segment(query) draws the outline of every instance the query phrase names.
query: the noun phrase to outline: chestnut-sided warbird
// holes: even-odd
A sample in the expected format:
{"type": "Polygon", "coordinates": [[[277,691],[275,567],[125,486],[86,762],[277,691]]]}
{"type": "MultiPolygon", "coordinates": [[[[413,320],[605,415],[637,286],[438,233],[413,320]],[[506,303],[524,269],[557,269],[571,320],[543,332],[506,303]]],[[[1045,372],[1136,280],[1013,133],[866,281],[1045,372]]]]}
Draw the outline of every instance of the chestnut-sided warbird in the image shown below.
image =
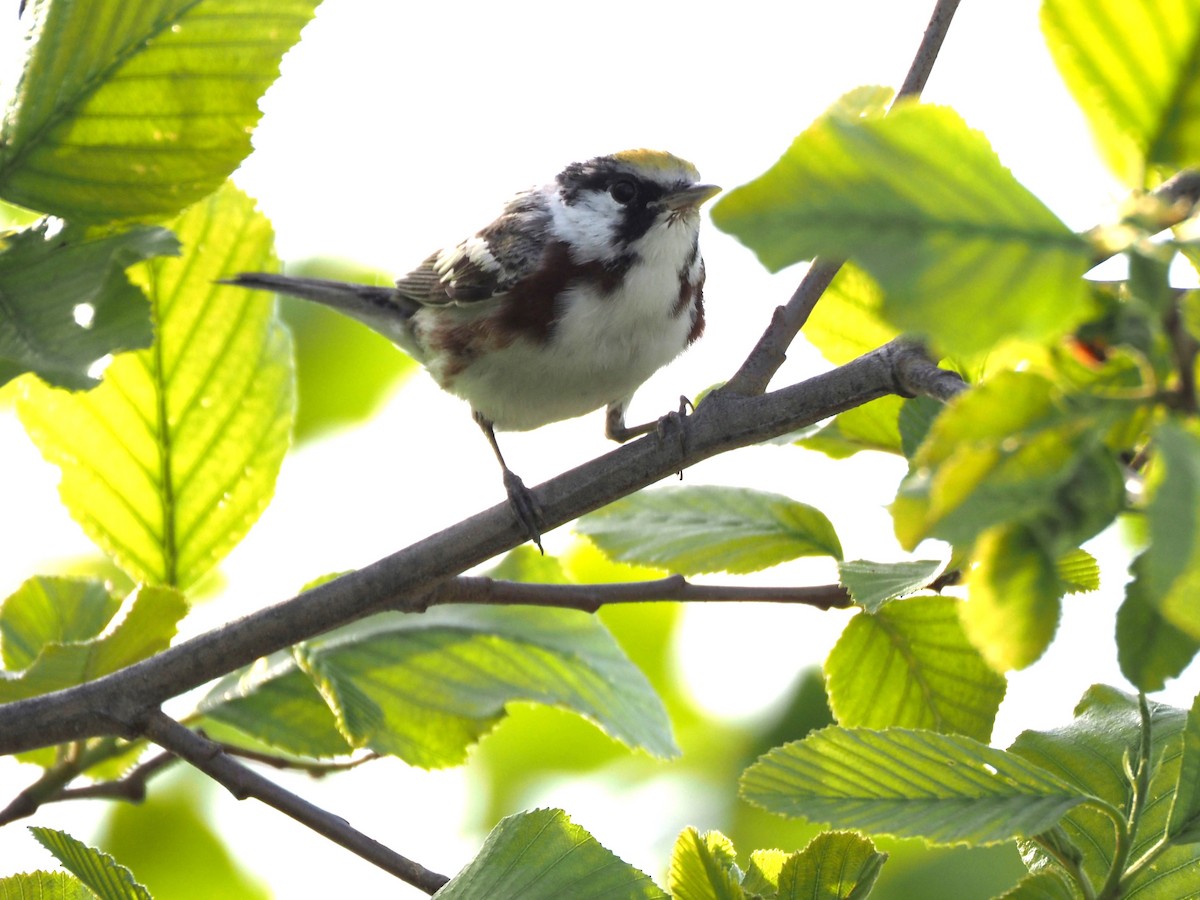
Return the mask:
{"type": "Polygon", "coordinates": [[[245,272],[228,283],[288,294],[334,307],[382,334],[423,364],[441,387],[469,402],[501,465],[510,504],[531,539],[540,545],[537,508],[520,479],[506,466],[493,430],[528,430],[607,406],[606,435],[619,443],[654,429],[656,422],[627,428],[624,413],[636,389],[701,335],[704,325],[702,293],[706,270],[698,248],[699,206],[720,189],[700,182],[694,166],[664,151],[632,150],[569,165],[550,183],[516,195],[496,220],[457,245],[435,253],[391,288],[245,272]]]}

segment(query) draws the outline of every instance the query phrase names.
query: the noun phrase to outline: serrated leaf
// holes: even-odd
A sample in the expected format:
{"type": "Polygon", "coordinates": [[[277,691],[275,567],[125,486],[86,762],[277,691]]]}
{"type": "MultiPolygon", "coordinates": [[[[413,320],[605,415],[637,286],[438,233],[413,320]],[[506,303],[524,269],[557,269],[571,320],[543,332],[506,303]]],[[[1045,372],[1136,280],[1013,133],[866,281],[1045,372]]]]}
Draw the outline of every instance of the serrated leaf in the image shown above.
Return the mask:
{"type": "Polygon", "coordinates": [[[277,76],[280,59],[312,16],[317,0],[142,0],[134,5],[116,0],[58,0],[36,4],[31,11],[33,33],[17,96],[5,119],[0,147],[0,196],[32,209],[104,221],[128,217],[169,216],[215,190],[251,151],[250,134],[259,117],[258,99],[277,76]]]}
{"type": "Polygon", "coordinates": [[[799,446],[821,452],[834,459],[846,458],[864,449],[897,454],[901,454],[901,440],[898,424],[899,414],[904,402],[900,397],[885,396],[837,415],[817,431],[796,441],[799,446]]]}
{"type": "Polygon", "coordinates": [[[1059,580],[1066,593],[1085,593],[1100,590],[1100,570],[1098,561],[1090,554],[1078,547],[1059,557],[1056,561],[1056,567],[1059,580]]]}
{"type": "Polygon", "coordinates": [[[348,745],[399,756],[415,766],[438,767],[461,763],[469,747],[504,717],[506,704],[521,700],[557,705],[589,718],[615,739],[664,758],[678,754],[662,702],[597,620],[579,612],[517,607],[500,610],[446,607],[411,616],[396,614],[377,617],[296,648],[293,660],[280,655],[221,681],[200,706],[203,713],[295,753],[312,753],[305,740],[326,741],[311,693],[314,683],[348,745]],[[314,732],[297,736],[289,720],[301,709],[314,732]]]}
{"type": "Polygon", "coordinates": [[[1155,431],[1155,444],[1163,470],[1163,475],[1148,503],[1146,514],[1150,541],[1144,553],[1144,567],[1141,571],[1146,581],[1146,595],[1173,626],[1194,638],[1200,638],[1200,605],[1194,601],[1200,589],[1200,438],[1167,421],[1155,431]]]}
{"type": "Polygon", "coordinates": [[[213,280],[231,272],[273,267],[271,229],[249,199],[230,185],[184,213],[173,225],[186,250],[180,259],[148,264],[131,272],[150,296],[159,335],[155,347],[116,358],[106,371],[104,384],[87,394],[74,394],[31,383],[17,405],[20,417],[43,455],[62,469],[60,493],[68,509],[85,531],[137,581],[187,588],[209,572],[242,537],[268,503],[287,444],[294,406],[289,337],[274,315],[271,304],[238,289],[214,285],[213,280]]]}
{"type": "Polygon", "coordinates": [[[1016,886],[1001,895],[995,900],[1078,900],[1079,895],[1057,874],[1048,870],[1025,876],[1016,886]]]}
{"type": "Polygon", "coordinates": [[[1145,554],[1141,554],[1131,565],[1132,580],[1125,587],[1125,598],[1117,614],[1116,638],[1121,672],[1135,686],[1146,693],[1161,690],[1169,679],[1180,675],[1200,651],[1200,641],[1178,628],[1166,618],[1150,593],[1145,573],[1145,554]]]}
{"type": "Polygon", "coordinates": [[[812,124],[769,171],[754,181],[725,194],[712,211],[714,223],[749,246],[771,271],[818,255],[853,259],[884,288],[884,315],[892,326],[931,338],[942,354],[970,356],[983,353],[1010,336],[1041,341],[1065,332],[1088,314],[1087,293],[1080,277],[1091,267],[1089,248],[1002,166],[982,134],[969,128],[954,110],[901,100],[887,116],[854,118],[827,114],[812,124]]]}
{"type": "Polygon", "coordinates": [[[742,883],[742,890],[762,895],[771,896],[778,892],[780,875],[786,862],[793,855],[777,849],[761,849],[752,851],[748,868],[742,883]]]}
{"type": "MultiPolygon", "coordinates": [[[[1092,686],[1075,709],[1075,721],[1046,732],[1027,731],[1018,736],[1009,752],[1052,771],[1065,782],[1112,805],[1123,814],[1128,810],[1132,789],[1125,765],[1137,766],[1141,721],[1137,698],[1105,686],[1092,686]]],[[[1179,782],[1187,712],[1150,701],[1151,721],[1150,782],[1132,842],[1129,859],[1136,860],[1162,838],[1171,816],[1172,797],[1179,782]]],[[[1200,865],[1200,845],[1170,846],[1150,865],[1121,885],[1126,896],[1181,897],[1195,890],[1195,873],[1200,865]]],[[[1115,838],[1112,820],[1093,805],[1085,804],[1072,809],[1059,824],[1063,832],[1075,846],[1088,849],[1082,859],[1082,870],[1094,885],[1103,883],[1114,852],[1115,838]]],[[[1020,842],[1026,865],[1036,868],[1056,865],[1035,840],[1020,842]]]]}
{"type": "Polygon", "coordinates": [[[5,667],[13,671],[23,669],[30,665],[48,644],[80,642],[96,637],[106,626],[121,606],[121,598],[110,594],[105,585],[98,580],[55,576],[35,576],[27,580],[0,605],[0,647],[5,667]]]}
{"type": "Polygon", "coordinates": [[[741,776],[742,797],[775,813],[875,834],[921,838],[934,845],[984,845],[1042,832],[1056,823],[1064,813],[1086,800],[1088,795],[1073,788],[1049,772],[1018,757],[963,736],[895,728],[879,731],[856,728],[830,727],[764,755],[741,776]]]}
{"type": "Polygon", "coordinates": [[[433,896],[441,900],[495,900],[506,896],[526,900],[559,900],[568,896],[574,900],[597,900],[615,897],[652,900],[670,900],[645,873],[625,863],[601,845],[581,827],[573,823],[562,810],[542,809],[506,817],[492,830],[477,856],[433,896]]]}
{"type": "Polygon", "coordinates": [[[968,599],[961,609],[961,619],[967,635],[991,666],[1000,671],[1024,668],[1040,658],[1053,639],[1061,613],[1061,599],[1064,591],[1055,562],[1036,535],[1023,526],[1001,526],[984,533],[976,543],[972,566],[968,569],[967,586],[968,599]]]}
{"type": "Polygon", "coordinates": [[[989,740],[995,716],[1006,689],[1005,679],[992,670],[967,639],[957,614],[962,602],[949,597],[921,597],[888,604],[874,613],[859,614],[848,623],[825,664],[830,704],[840,726],[882,728],[897,726],[961,734],[983,741],[989,740]]]}
{"type": "Polygon", "coordinates": [[[0,900],[95,900],[96,895],[72,875],[62,872],[35,871],[31,873],[18,874],[0,879],[0,900]]]}
{"type": "Polygon", "coordinates": [[[878,852],[869,839],[851,832],[825,832],[818,835],[801,851],[786,862],[780,874],[779,893],[781,897],[811,898],[811,900],[861,900],[869,895],[889,854],[878,852]]]}
{"type": "Polygon", "coordinates": [[[742,900],[747,896],[741,885],[741,874],[736,865],[736,856],[732,842],[720,832],[711,831],[701,835],[693,826],[684,829],[676,840],[672,853],[668,876],[668,889],[673,900],[742,900]]]}
{"type": "Polygon", "coordinates": [[[160,227],[136,226],[117,232],[46,220],[0,241],[0,385],[26,372],[33,372],[50,384],[76,389],[94,386],[98,381],[89,371],[105,355],[149,346],[153,338],[149,309],[142,292],[128,280],[124,269],[145,259],[178,253],[178,243],[170,232],[160,227]]]}
{"type": "Polygon", "coordinates": [[[575,527],[615,560],[664,568],[686,575],[721,571],[740,573],[758,571],[784,561],[807,556],[842,556],[842,548],[831,523],[820,510],[778,494],[734,487],[702,486],[667,488],[638,492],[579,519],[575,527]]]}
{"type": "Polygon", "coordinates": [[[88,640],[66,643],[54,642],[43,646],[31,665],[16,675],[0,672],[0,703],[42,694],[84,683],[146,658],[167,648],[175,634],[178,623],[189,610],[184,596],[171,589],[144,586],[128,599],[125,616],[102,635],[88,640]]]}
{"type": "Polygon", "coordinates": [[[1161,166],[1172,171],[1200,163],[1200,4],[1194,0],[1048,0],[1041,6],[1042,27],[1058,70],[1086,116],[1107,163],[1131,187],[1145,187],[1147,166],[1161,166]]]}
{"type": "Polygon", "coordinates": [[[921,560],[892,563],[883,563],[864,560],[838,562],[839,581],[850,593],[855,603],[870,612],[875,612],[887,601],[926,588],[943,566],[942,562],[934,560],[921,560]]]}
{"type": "Polygon", "coordinates": [[[84,844],[64,832],[42,827],[30,827],[30,833],[60,861],[66,869],[76,876],[102,900],[152,900],[149,892],[136,881],[130,871],[116,862],[111,856],[84,844]]]}

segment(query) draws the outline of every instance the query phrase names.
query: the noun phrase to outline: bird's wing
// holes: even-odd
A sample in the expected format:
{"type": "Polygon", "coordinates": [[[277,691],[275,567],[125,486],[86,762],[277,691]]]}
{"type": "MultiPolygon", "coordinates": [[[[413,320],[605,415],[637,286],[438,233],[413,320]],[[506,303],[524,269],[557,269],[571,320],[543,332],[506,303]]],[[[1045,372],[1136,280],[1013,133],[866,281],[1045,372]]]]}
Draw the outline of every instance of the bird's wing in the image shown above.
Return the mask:
{"type": "Polygon", "coordinates": [[[549,213],[541,199],[531,192],[517,197],[507,206],[502,215],[475,235],[452,248],[431,255],[418,268],[396,281],[398,291],[423,305],[467,304],[501,297],[535,269],[545,249],[549,213]]]}

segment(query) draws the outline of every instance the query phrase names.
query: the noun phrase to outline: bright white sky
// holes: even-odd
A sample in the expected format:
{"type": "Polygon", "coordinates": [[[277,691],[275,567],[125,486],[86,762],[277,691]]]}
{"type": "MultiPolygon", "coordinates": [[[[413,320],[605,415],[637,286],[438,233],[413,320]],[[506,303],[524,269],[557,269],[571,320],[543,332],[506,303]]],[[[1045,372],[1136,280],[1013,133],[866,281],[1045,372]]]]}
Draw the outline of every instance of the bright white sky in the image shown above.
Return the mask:
{"type": "MultiPolygon", "coordinates": [[[[736,4],[623,0],[583,7],[547,2],[428,4],[326,0],[265,101],[254,154],[235,177],[274,221],[284,260],[320,255],[349,258],[400,275],[436,248],[476,230],[514,190],[548,179],[569,161],[636,146],[667,149],[696,163],[707,181],[734,187],[768,167],[812,118],[846,90],[866,83],[899,85],[926,24],[933,0],[744,0],[736,4]]],[[[422,375],[405,388],[368,427],[333,436],[288,457],[273,506],[227,564],[228,595],[198,611],[194,628],[213,626],[253,606],[284,598],[312,576],[365,563],[503,498],[493,459],[461,402],[443,395],[422,375]]],[[[1003,162],[1071,226],[1082,229],[1109,217],[1120,192],[1093,154],[1081,117],[1058,81],[1038,30],[1036,1],[963,2],[925,98],[954,106],[990,139],[1003,162]]],[[[823,659],[845,618],[805,610],[727,608],[690,611],[680,658],[700,702],[728,715],[751,715],[801,665],[823,659]]],[[[451,874],[472,854],[476,841],[450,837],[469,802],[470,778],[461,771],[429,775],[386,762],[322,783],[296,781],[297,789],[424,864],[451,874]]],[[[898,558],[884,511],[902,469],[893,461],[870,457],[835,465],[814,454],[765,447],[727,455],[687,471],[686,483],[736,483],[782,492],[826,510],[838,527],[848,558],[898,558]]],[[[701,343],[645,386],[634,403],[630,421],[652,418],[732,372],[800,277],[796,270],[771,277],[735,242],[709,226],[701,239],[708,268],[709,331],[701,343]]],[[[1013,678],[995,739],[1003,747],[1022,728],[1063,724],[1086,685],[1099,680],[1121,685],[1110,635],[1122,572],[1117,566],[1100,596],[1068,599],[1063,639],[1041,663],[1013,678]]],[[[561,805],[619,855],[660,877],[670,841],[684,823],[705,827],[706,798],[665,780],[628,795],[618,787],[551,785],[527,805],[561,805]],[[649,802],[669,820],[629,821],[630,802],[649,802]]],[[[55,504],[54,473],[43,465],[11,415],[0,413],[0,496],[23,515],[0,517],[0,597],[56,559],[87,553],[91,546],[64,514],[29,519],[55,504]]],[[[395,891],[395,882],[259,807],[217,798],[223,828],[282,897],[342,893],[348,871],[355,888],[395,891]]],[[[599,413],[503,440],[510,463],[532,485],[608,449],[599,413]]],[[[0,874],[49,864],[16,826],[0,831],[0,874]]],[[[100,808],[66,803],[37,819],[85,837],[100,808]]],[[[807,564],[769,573],[767,583],[827,581],[829,567],[807,564]]],[[[0,803],[33,777],[33,770],[0,763],[0,803]]],[[[820,359],[798,348],[777,383],[819,370],[820,359]]],[[[1170,697],[1187,705],[1198,686],[1193,672],[1170,697]]],[[[549,535],[550,552],[566,545],[565,535],[549,535]]]]}

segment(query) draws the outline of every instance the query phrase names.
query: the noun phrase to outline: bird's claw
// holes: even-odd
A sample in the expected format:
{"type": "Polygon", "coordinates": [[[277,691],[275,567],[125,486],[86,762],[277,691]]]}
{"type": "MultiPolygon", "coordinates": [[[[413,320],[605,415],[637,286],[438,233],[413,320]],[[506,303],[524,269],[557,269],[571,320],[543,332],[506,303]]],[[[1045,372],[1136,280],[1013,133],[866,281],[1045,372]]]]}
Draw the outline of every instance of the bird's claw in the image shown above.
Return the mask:
{"type": "MultiPolygon", "coordinates": [[[[665,414],[657,420],[656,433],[660,446],[664,444],[670,432],[674,432],[677,438],[680,454],[686,456],[687,449],[684,422],[689,410],[694,411],[694,406],[686,396],[681,396],[678,409],[665,414]]],[[[681,481],[683,473],[681,468],[679,475],[681,481]]]]}
{"type": "Polygon", "coordinates": [[[505,467],[503,474],[503,482],[506,490],[509,506],[528,537],[538,548],[540,552],[544,555],[540,532],[541,508],[532,494],[524,484],[521,478],[505,467]]]}

